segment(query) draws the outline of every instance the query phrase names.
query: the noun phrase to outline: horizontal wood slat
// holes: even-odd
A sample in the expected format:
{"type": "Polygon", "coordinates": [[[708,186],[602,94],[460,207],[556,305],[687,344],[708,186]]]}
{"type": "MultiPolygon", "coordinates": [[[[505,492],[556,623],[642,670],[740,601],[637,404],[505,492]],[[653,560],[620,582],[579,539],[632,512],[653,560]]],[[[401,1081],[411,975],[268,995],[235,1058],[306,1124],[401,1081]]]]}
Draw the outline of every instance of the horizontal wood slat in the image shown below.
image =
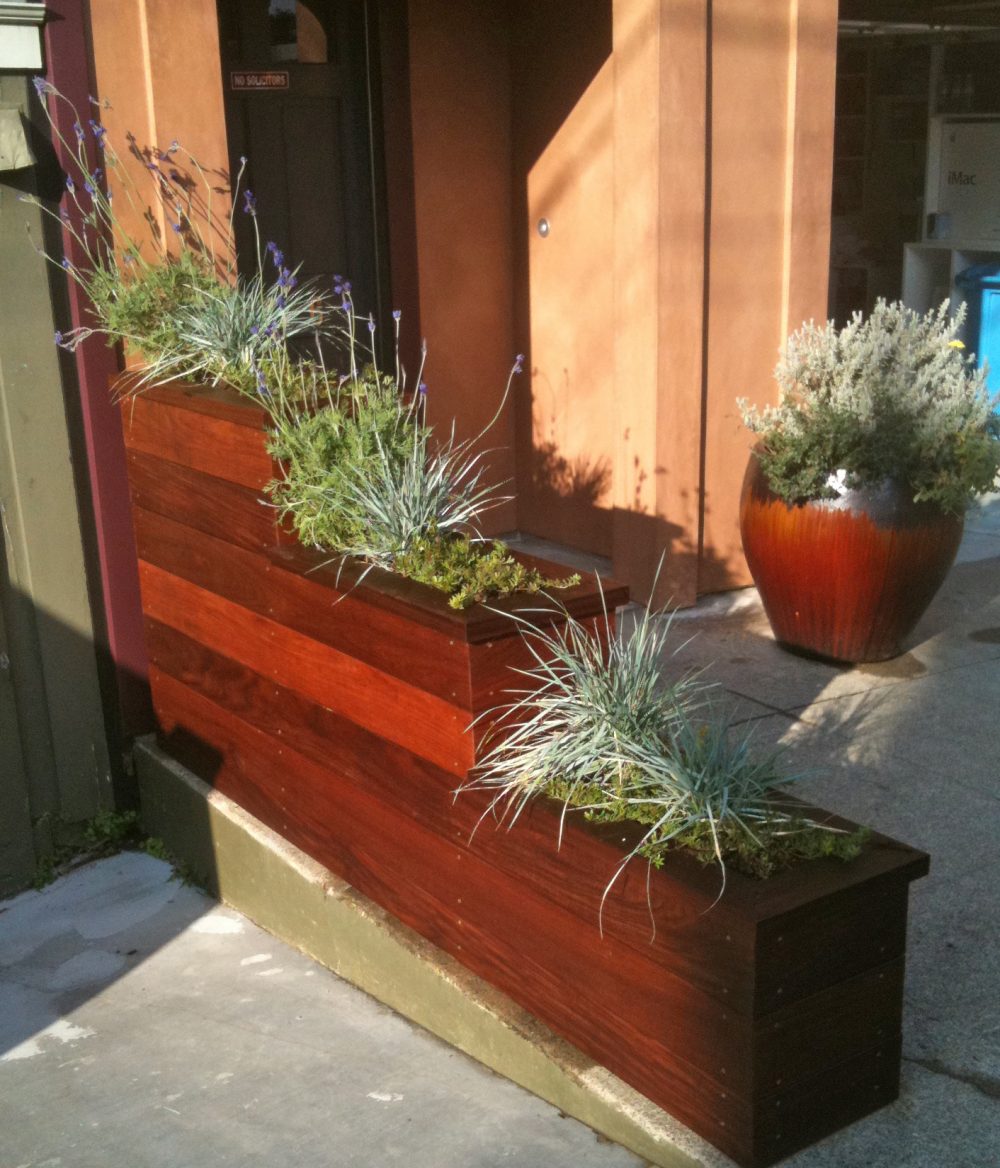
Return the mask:
{"type": "Polygon", "coordinates": [[[276,544],[276,511],[258,491],[193,470],[189,467],[131,449],[127,454],[127,464],[133,507],[142,512],[159,515],[180,522],[196,531],[250,551],[262,552],[276,544]]]}
{"type": "Polygon", "coordinates": [[[457,775],[464,775],[473,762],[473,738],[467,730],[467,712],[377,669],[170,574],[145,561],[140,561],[140,580],[145,614],[301,694],[457,775]]]}
{"type": "Polygon", "coordinates": [[[712,903],[706,896],[686,897],[656,872],[648,882],[645,863],[632,864],[615,884],[599,921],[601,894],[620,863],[622,852],[616,841],[574,814],[562,847],[558,847],[559,821],[557,807],[540,800],[528,808],[511,831],[484,815],[489,802],[488,792],[464,791],[455,797],[457,777],[372,734],[171,629],[147,618],[147,640],[152,664],[189,688],[275,739],[291,743],[304,756],[338,774],[338,782],[353,782],[373,797],[388,800],[444,840],[471,851],[577,917],[582,933],[598,940],[603,926],[604,937],[635,948],[640,954],[739,1011],[751,1014],[754,1000],[753,933],[731,918],[728,930],[705,929],[703,915],[712,903]]]}
{"type": "Polygon", "coordinates": [[[274,464],[264,448],[263,433],[226,418],[198,413],[146,395],[141,395],[122,404],[123,429],[126,448],[187,466],[225,481],[260,490],[274,477],[274,464]]]}
{"type": "Polygon", "coordinates": [[[315,640],[439,698],[463,710],[463,729],[472,719],[468,657],[464,643],[368,604],[348,592],[337,592],[310,576],[284,571],[265,557],[166,517],[137,507],[133,511],[139,559],[315,640]]]}
{"type": "Polygon", "coordinates": [[[792,1002],[758,1019],[755,1028],[755,1094],[762,1095],[787,1090],[790,1086],[810,1078],[819,1068],[843,1063],[874,1042],[895,1038],[899,1034],[903,995],[904,959],[900,958],[869,970],[855,977],[833,983],[821,991],[792,1002]]]}
{"type": "MultiPolygon", "coordinates": [[[[502,640],[517,635],[517,624],[507,613],[514,613],[542,627],[557,623],[566,611],[581,620],[603,613],[603,603],[610,605],[612,629],[614,606],[628,603],[628,589],[611,581],[604,582],[604,603],[592,574],[585,574],[579,586],[546,594],[517,594],[460,610],[450,607],[446,594],[432,587],[357,561],[331,559],[329,555],[293,542],[284,542],[269,553],[274,561],[289,570],[311,575],[334,590],[349,588],[366,603],[391,610],[411,621],[446,632],[470,645],[502,640]]],[[[515,552],[516,558],[529,566],[535,565],[548,575],[562,577],[567,574],[565,567],[515,552]]]]}
{"type": "Polygon", "coordinates": [[[133,401],[148,401],[171,406],[196,414],[228,421],[258,431],[266,429],[269,423],[269,415],[262,405],[224,384],[214,386],[180,381],[176,381],[143,389],[132,397],[132,388],[139,380],[136,375],[127,373],[115,379],[112,389],[114,397],[122,400],[124,406],[130,406],[133,401]]]}

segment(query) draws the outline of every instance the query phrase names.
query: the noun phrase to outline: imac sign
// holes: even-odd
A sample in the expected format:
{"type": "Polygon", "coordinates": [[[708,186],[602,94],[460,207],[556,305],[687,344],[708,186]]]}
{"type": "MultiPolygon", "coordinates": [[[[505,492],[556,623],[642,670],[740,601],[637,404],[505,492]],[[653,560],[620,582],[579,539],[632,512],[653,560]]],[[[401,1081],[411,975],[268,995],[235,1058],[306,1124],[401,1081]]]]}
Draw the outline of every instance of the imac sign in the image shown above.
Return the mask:
{"type": "Polygon", "coordinates": [[[950,238],[953,244],[1000,241],[1000,122],[951,123],[943,128],[939,171],[937,212],[950,218],[950,238]]]}

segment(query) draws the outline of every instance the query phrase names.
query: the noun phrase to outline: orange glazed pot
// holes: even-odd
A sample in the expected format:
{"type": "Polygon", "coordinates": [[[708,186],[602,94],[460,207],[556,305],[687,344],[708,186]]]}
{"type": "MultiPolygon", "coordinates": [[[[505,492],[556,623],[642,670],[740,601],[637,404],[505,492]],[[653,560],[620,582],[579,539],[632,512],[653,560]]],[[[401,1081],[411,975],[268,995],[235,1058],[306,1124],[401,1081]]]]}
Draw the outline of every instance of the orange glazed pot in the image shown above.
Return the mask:
{"type": "Polygon", "coordinates": [[[929,503],[914,503],[908,491],[888,479],[876,488],[849,490],[838,498],[789,505],[772,491],[756,457],[752,453],[743,484],[740,511],[741,534],[746,558],[776,639],[788,647],[843,662],[856,663],[886,660],[902,653],[902,641],[909,635],[943,582],[956,556],[965,521],[929,503]]]}

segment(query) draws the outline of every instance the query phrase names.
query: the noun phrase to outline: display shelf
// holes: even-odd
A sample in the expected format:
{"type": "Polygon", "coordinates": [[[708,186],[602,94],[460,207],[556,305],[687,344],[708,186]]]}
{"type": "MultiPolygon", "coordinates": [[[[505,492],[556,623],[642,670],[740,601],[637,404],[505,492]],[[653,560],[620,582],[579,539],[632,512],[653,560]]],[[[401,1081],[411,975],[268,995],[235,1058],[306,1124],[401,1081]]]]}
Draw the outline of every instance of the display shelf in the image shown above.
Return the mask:
{"type": "Polygon", "coordinates": [[[1000,262],[1000,241],[942,241],[930,240],[909,243],[904,246],[902,299],[907,306],[919,312],[925,312],[950,298],[953,310],[957,310],[962,299],[955,285],[955,277],[968,267],[978,264],[1000,262]]]}

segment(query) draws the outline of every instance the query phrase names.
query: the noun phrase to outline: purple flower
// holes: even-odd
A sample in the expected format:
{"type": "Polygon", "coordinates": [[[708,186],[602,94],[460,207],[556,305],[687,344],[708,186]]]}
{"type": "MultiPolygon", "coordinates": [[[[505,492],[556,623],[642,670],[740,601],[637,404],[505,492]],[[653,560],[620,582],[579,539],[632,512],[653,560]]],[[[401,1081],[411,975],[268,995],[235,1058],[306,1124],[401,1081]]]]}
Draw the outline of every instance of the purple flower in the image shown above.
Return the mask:
{"type": "Polygon", "coordinates": [[[424,381],[420,381],[418,385],[418,392],[421,397],[426,397],[428,389],[427,383],[424,381]]]}
{"type": "Polygon", "coordinates": [[[176,234],[180,234],[182,231],[182,222],[171,222],[171,228],[176,234]]]}
{"type": "Polygon", "coordinates": [[[84,188],[86,192],[92,196],[96,194],[96,189],[92,182],[89,179],[84,181],[84,188]]]}
{"type": "Polygon", "coordinates": [[[248,189],[244,191],[244,203],[243,210],[245,214],[255,215],[256,209],[256,200],[251,190],[248,189]]]}
{"type": "Polygon", "coordinates": [[[61,266],[68,271],[71,269],[71,264],[69,258],[64,258],[61,262],[61,266]]]}
{"type": "Polygon", "coordinates": [[[105,128],[93,119],[89,119],[88,123],[95,139],[101,148],[105,147],[106,132],[105,128]]]}
{"type": "Polygon", "coordinates": [[[54,86],[42,77],[36,75],[32,80],[35,90],[39,97],[51,93],[55,92],[54,86]]]}
{"type": "Polygon", "coordinates": [[[392,317],[394,321],[398,323],[401,319],[402,311],[397,309],[392,312],[392,317]]]}
{"type": "Polygon", "coordinates": [[[67,210],[66,211],[64,208],[59,210],[59,216],[64,224],[70,224],[71,218],[67,210]]]}
{"type": "Polygon", "coordinates": [[[367,323],[370,334],[374,335],[376,327],[373,317],[370,315],[367,323]]]}
{"type": "Polygon", "coordinates": [[[520,374],[523,370],[523,363],[525,359],[524,354],[518,354],[515,359],[513,370],[513,374],[520,374]]]}
{"type": "Polygon", "coordinates": [[[65,186],[66,184],[66,190],[71,193],[75,193],[75,185],[73,180],[71,176],[67,176],[65,186]]]}
{"type": "Polygon", "coordinates": [[[54,341],[57,346],[62,346],[64,343],[64,334],[60,331],[56,331],[54,335],[54,341]]]}
{"type": "Polygon", "coordinates": [[[78,142],[82,143],[85,137],[83,128],[79,121],[75,121],[73,125],[73,130],[78,142]]]}
{"type": "Polygon", "coordinates": [[[180,149],[180,145],[177,139],[173,139],[168,149],[167,153],[174,153],[180,149]]]}

